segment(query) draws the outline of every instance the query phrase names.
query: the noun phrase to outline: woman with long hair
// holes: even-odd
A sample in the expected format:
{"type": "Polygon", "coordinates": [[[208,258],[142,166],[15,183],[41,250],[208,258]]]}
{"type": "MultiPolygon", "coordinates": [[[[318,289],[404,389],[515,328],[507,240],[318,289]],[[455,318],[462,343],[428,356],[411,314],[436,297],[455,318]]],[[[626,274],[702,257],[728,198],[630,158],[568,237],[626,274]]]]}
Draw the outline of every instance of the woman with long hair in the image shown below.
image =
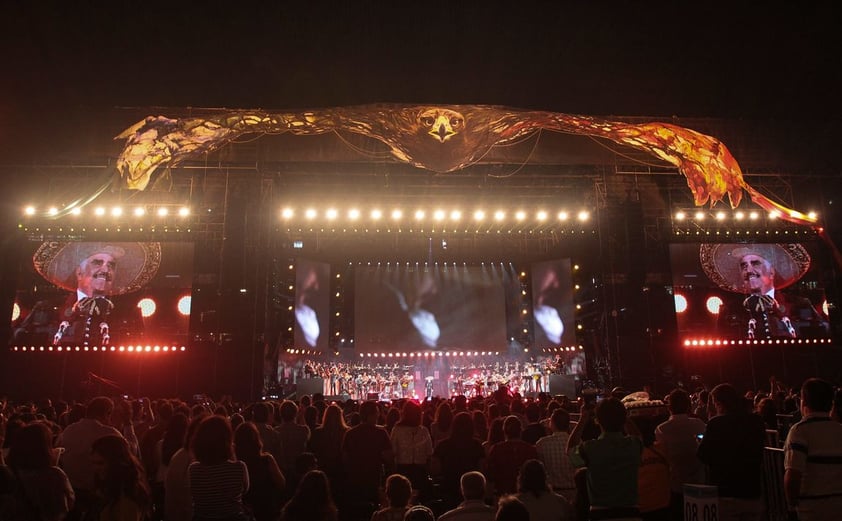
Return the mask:
{"type": "Polygon", "coordinates": [[[315,455],[320,469],[326,473],[333,489],[338,491],[343,489],[344,473],[341,450],[342,440],[349,427],[345,423],[342,410],[337,404],[331,404],[325,409],[321,425],[312,432],[307,449],[315,455]]]}
{"type": "Polygon", "coordinates": [[[249,479],[248,470],[245,463],[235,460],[233,446],[233,434],[229,422],[225,417],[214,415],[202,419],[191,441],[191,447],[195,460],[188,468],[188,476],[194,511],[193,521],[225,520],[230,521],[241,521],[250,518],[242,501],[243,495],[249,490],[249,479]]]}
{"type": "Polygon", "coordinates": [[[498,417],[491,422],[488,432],[488,438],[481,444],[485,452],[485,456],[488,457],[493,446],[498,443],[504,441],[505,437],[503,428],[504,418],[498,417]]]}
{"type": "Polygon", "coordinates": [[[571,504],[562,496],[551,491],[547,481],[546,471],[542,461],[532,459],[525,462],[520,469],[518,477],[518,492],[516,496],[526,507],[529,512],[531,521],[565,521],[575,519],[575,514],[571,504]]]}
{"type": "Polygon", "coordinates": [[[460,495],[460,480],[463,474],[472,471],[478,471],[482,468],[482,464],[485,454],[481,442],[475,438],[474,421],[470,413],[466,412],[460,412],[454,417],[450,436],[441,441],[435,448],[432,460],[433,472],[440,477],[441,489],[447,507],[452,508],[459,503],[460,495]]]}
{"type": "Polygon", "coordinates": [[[206,417],[206,413],[192,418],[183,437],[181,446],[170,458],[165,479],[164,510],[164,521],[180,521],[192,518],[193,512],[192,499],[190,491],[188,469],[190,464],[193,460],[189,445],[192,438],[201,421],[206,417]]]}
{"type": "Polygon", "coordinates": [[[149,490],[141,463],[131,452],[127,441],[122,436],[108,435],[95,440],[91,449],[91,461],[94,471],[96,489],[100,500],[98,521],[144,521],[149,514],[151,509],[151,499],[149,490]]]}
{"type": "Polygon", "coordinates": [[[452,407],[447,400],[442,400],[437,407],[433,421],[430,427],[430,433],[434,446],[440,441],[450,435],[450,430],[453,417],[452,407]]]}
{"type": "Polygon", "coordinates": [[[250,487],[248,491],[243,497],[243,501],[249,508],[257,521],[273,521],[279,518],[282,506],[281,499],[283,491],[286,485],[286,481],[273,456],[267,452],[263,452],[263,446],[257,427],[252,422],[246,422],[238,426],[234,434],[235,453],[238,460],[247,464],[250,487]]]}
{"type": "Polygon", "coordinates": [[[14,493],[17,512],[0,512],[0,517],[21,515],[21,509],[32,515],[37,515],[39,520],[50,521],[59,521],[64,519],[74,504],[74,492],[67,476],[57,465],[58,453],[52,446],[52,434],[47,425],[41,422],[34,422],[20,428],[14,435],[9,447],[9,451],[6,463],[13,476],[17,489],[14,493]]]}
{"type": "Polygon", "coordinates": [[[406,401],[402,407],[400,420],[393,428],[390,437],[396,465],[396,471],[409,479],[414,489],[421,491],[425,493],[429,491],[429,476],[428,469],[429,459],[433,452],[433,447],[430,435],[426,428],[421,425],[422,415],[422,410],[419,404],[413,401],[406,401]]]}
{"type": "Polygon", "coordinates": [[[338,517],[338,512],[331,495],[331,488],[325,473],[318,470],[312,470],[305,474],[300,481],[293,497],[287,502],[282,511],[281,521],[336,521],[338,517]]]}

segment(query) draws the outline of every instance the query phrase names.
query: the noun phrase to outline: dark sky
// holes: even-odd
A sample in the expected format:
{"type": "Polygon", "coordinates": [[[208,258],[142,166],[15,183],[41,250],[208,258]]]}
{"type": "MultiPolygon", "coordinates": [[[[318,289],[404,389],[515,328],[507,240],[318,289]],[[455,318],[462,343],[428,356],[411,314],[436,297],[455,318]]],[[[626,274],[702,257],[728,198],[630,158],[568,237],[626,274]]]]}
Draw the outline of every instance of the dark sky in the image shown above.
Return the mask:
{"type": "Polygon", "coordinates": [[[596,115],[695,116],[751,118],[839,117],[842,70],[836,49],[842,48],[842,11],[830,3],[788,3],[778,8],[755,2],[416,2],[402,1],[306,2],[135,2],[115,0],[93,7],[91,2],[18,2],[2,11],[3,79],[0,83],[0,114],[6,119],[72,109],[123,106],[180,106],[278,109],[333,106],[378,102],[417,102],[493,104],[596,115]]]}

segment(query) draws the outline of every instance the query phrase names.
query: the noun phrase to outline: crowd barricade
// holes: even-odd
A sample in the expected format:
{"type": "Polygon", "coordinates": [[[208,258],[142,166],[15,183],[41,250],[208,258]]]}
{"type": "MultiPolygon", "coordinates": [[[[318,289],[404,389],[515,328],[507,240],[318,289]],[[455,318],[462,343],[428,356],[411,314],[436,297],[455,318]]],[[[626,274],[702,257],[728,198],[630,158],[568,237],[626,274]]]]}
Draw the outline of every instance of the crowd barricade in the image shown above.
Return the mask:
{"type": "Polygon", "coordinates": [[[763,455],[763,467],[762,477],[763,493],[768,521],[784,521],[788,520],[787,504],[784,491],[784,449],[773,447],[765,447],[763,455]]]}

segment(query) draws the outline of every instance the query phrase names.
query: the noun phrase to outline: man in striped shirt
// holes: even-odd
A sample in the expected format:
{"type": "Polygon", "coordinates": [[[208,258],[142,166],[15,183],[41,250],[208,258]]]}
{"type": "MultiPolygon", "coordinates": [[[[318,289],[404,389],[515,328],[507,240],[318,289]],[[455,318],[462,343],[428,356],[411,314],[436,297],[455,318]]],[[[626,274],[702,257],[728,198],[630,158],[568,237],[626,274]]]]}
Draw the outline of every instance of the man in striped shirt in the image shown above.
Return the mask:
{"type": "Polygon", "coordinates": [[[801,390],[801,411],[803,419],[790,429],[785,444],[785,473],[784,477],[785,493],[791,510],[797,511],[799,521],[809,521],[839,519],[842,508],[842,424],[831,420],[829,413],[833,402],[833,388],[829,382],[813,377],[804,383],[801,390]]]}

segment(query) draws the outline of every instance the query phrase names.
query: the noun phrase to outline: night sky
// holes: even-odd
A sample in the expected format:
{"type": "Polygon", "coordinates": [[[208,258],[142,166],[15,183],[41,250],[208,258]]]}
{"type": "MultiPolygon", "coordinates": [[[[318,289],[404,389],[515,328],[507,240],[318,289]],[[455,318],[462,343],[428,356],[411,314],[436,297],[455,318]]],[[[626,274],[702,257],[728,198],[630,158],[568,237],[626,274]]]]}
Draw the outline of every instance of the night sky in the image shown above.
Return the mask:
{"type": "Polygon", "coordinates": [[[753,2],[529,2],[148,2],[110,1],[94,7],[92,2],[18,2],[2,11],[4,78],[0,85],[0,110],[6,129],[19,118],[71,110],[123,106],[264,108],[275,109],[336,106],[377,102],[477,103],[585,114],[773,119],[840,117],[842,72],[837,52],[842,46],[842,11],[830,3],[790,3],[779,8],[753,2]]]}

